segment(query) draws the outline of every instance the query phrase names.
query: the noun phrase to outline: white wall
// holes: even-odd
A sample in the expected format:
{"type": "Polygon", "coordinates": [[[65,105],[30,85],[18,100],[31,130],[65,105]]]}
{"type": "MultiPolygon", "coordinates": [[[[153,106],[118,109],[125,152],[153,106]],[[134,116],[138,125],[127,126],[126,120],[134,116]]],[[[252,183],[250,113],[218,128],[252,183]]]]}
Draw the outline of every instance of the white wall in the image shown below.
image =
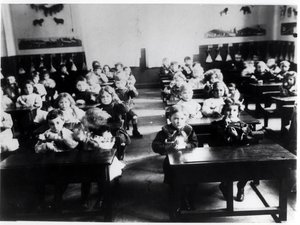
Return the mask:
{"type": "Polygon", "coordinates": [[[175,4],[171,5],[164,4],[156,5],[105,5],[95,4],[93,5],[82,5],[78,6],[79,21],[83,35],[84,47],[86,52],[88,65],[91,65],[92,60],[98,59],[103,64],[108,64],[113,65],[116,61],[121,61],[125,64],[132,66],[139,66],[140,49],[145,47],[146,51],[147,64],[149,67],[160,66],[162,57],[168,57],[172,60],[182,61],[185,55],[199,54],[199,45],[207,44],[235,42],[258,40],[272,40],[274,36],[273,32],[274,6],[255,6],[252,10],[252,14],[245,15],[240,11],[241,5],[179,5],[175,4]],[[237,30],[248,26],[258,25],[256,24],[263,24],[267,30],[267,35],[260,37],[234,38],[212,39],[205,39],[204,34],[208,31],[214,29],[219,29],[228,30],[236,27],[237,30]],[[219,12],[227,6],[229,9],[228,14],[221,17],[219,12]]]}

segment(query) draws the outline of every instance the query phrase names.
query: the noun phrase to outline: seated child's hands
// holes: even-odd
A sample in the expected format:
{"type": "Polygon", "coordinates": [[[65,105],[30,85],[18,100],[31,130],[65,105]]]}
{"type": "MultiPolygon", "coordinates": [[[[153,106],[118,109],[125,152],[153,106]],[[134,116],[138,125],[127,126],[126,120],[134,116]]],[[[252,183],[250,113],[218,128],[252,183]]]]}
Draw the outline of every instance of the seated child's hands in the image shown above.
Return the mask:
{"type": "Polygon", "coordinates": [[[46,132],[45,137],[48,141],[49,140],[55,141],[56,140],[60,140],[60,138],[58,134],[50,133],[51,132],[47,133],[46,132]]]}
{"type": "Polygon", "coordinates": [[[56,151],[56,147],[55,147],[53,142],[47,142],[46,144],[46,148],[51,151],[55,151],[54,152],[56,151]]]}
{"type": "MultiPolygon", "coordinates": [[[[186,144],[184,136],[178,136],[177,138],[176,136],[175,143],[175,149],[182,149],[186,148],[186,144]]],[[[184,131],[183,133],[185,133],[184,131]]]]}
{"type": "Polygon", "coordinates": [[[233,127],[229,127],[229,131],[233,136],[237,137],[238,135],[238,134],[235,128],[233,127]]]}

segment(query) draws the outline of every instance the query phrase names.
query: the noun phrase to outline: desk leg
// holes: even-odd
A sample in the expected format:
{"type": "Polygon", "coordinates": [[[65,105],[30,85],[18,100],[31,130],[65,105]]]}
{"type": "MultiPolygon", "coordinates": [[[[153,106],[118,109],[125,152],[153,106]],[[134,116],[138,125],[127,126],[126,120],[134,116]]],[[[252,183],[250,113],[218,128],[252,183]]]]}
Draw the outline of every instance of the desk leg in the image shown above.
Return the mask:
{"type": "Polygon", "coordinates": [[[111,190],[111,185],[109,172],[109,168],[108,164],[105,168],[105,177],[104,194],[105,192],[104,197],[105,208],[104,215],[104,221],[107,222],[112,222],[112,207],[111,190]]]}
{"type": "Polygon", "coordinates": [[[180,213],[181,194],[181,192],[182,190],[180,185],[172,184],[174,185],[170,185],[169,198],[169,215],[170,219],[172,222],[176,222],[180,213]]]}
{"type": "Polygon", "coordinates": [[[287,179],[283,178],[280,181],[279,198],[279,210],[280,208],[279,219],[281,221],[286,221],[287,219],[287,193],[288,189],[287,184],[287,179]]]}
{"type": "Polygon", "coordinates": [[[227,203],[226,201],[227,205],[227,210],[231,212],[233,212],[233,207],[234,209],[233,202],[233,182],[231,181],[229,182],[227,182],[227,203]]]}

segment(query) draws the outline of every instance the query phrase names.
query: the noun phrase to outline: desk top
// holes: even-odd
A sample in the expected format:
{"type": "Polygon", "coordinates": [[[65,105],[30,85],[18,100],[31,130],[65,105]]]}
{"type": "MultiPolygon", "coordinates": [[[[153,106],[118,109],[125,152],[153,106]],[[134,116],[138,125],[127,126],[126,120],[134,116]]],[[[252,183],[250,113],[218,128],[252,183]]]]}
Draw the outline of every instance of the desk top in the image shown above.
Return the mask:
{"type": "Polygon", "coordinates": [[[59,166],[59,167],[63,166],[86,165],[110,165],[112,162],[115,155],[116,149],[105,151],[102,152],[98,150],[88,151],[72,150],[74,151],[55,153],[56,152],[39,153],[41,154],[33,153],[27,153],[15,154],[10,156],[4,160],[0,162],[0,169],[3,170],[20,168],[29,169],[34,168],[34,169],[50,167],[59,166]]]}
{"type": "Polygon", "coordinates": [[[297,100],[297,96],[292,96],[284,97],[276,96],[272,96],[272,100],[273,99],[277,101],[286,102],[295,102],[297,100]]]}
{"type": "Polygon", "coordinates": [[[271,87],[269,86],[277,87],[282,86],[282,82],[272,82],[268,83],[264,83],[262,84],[254,83],[249,83],[250,86],[257,87],[271,87]]]}
{"type": "Polygon", "coordinates": [[[110,86],[114,84],[114,82],[109,82],[105,83],[101,83],[100,86],[110,86]]]}
{"type": "Polygon", "coordinates": [[[169,162],[171,166],[197,165],[214,164],[234,163],[239,162],[244,162],[283,161],[296,161],[296,156],[291,153],[287,150],[277,144],[256,144],[258,145],[242,146],[237,147],[231,146],[213,147],[209,147],[197,148],[180,151],[173,151],[168,153],[169,162]]]}
{"type": "MultiPolygon", "coordinates": [[[[214,120],[215,121],[222,119],[220,118],[203,117],[201,118],[190,119],[188,122],[189,125],[194,126],[207,126],[211,124],[214,120]]],[[[240,115],[240,120],[248,124],[260,124],[260,121],[247,113],[248,112],[242,111],[240,115]]]]}
{"type": "MultiPolygon", "coordinates": [[[[166,105],[168,106],[172,106],[178,103],[179,100],[167,100],[166,105]]],[[[203,98],[193,98],[193,101],[194,99],[197,103],[202,104],[203,104],[203,102],[207,99],[203,98]]]]}
{"type": "Polygon", "coordinates": [[[76,106],[81,109],[83,110],[87,110],[88,109],[97,107],[97,106],[101,104],[99,103],[95,104],[77,104],[76,106]]]}
{"type": "Polygon", "coordinates": [[[5,109],[5,112],[9,113],[10,112],[20,112],[25,111],[23,112],[27,111],[30,112],[28,111],[33,111],[37,109],[37,107],[12,107],[5,109]]]}

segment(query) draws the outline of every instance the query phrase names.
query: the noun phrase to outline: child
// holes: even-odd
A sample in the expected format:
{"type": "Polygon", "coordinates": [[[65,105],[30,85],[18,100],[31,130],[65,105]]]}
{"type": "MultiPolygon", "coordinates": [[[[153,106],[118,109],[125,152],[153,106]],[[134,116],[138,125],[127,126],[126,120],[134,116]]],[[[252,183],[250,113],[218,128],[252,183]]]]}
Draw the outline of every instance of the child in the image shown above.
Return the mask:
{"type": "Polygon", "coordinates": [[[192,71],[192,76],[189,80],[188,82],[192,87],[194,89],[202,89],[204,88],[204,84],[202,82],[204,78],[203,73],[204,71],[200,63],[197,62],[193,64],[192,71]]]}
{"type": "Polygon", "coordinates": [[[267,66],[263,61],[259,61],[256,66],[256,68],[253,76],[251,76],[251,80],[256,83],[260,80],[262,80],[264,82],[268,82],[275,78],[274,77],[270,72],[269,68],[267,66]]]}
{"type": "Polygon", "coordinates": [[[19,144],[18,140],[13,138],[12,128],[13,126],[13,122],[11,117],[9,113],[4,112],[3,106],[2,108],[1,106],[0,113],[0,147],[1,153],[5,152],[9,152],[17,150],[19,148],[19,144]]]}
{"type": "Polygon", "coordinates": [[[245,77],[254,75],[255,69],[254,61],[250,60],[248,61],[244,61],[243,65],[244,67],[241,73],[241,77],[245,77]]]}
{"type": "Polygon", "coordinates": [[[15,105],[11,99],[6,95],[3,92],[2,87],[0,90],[0,94],[1,104],[2,108],[4,111],[9,108],[13,108],[15,105]]]}
{"type": "Polygon", "coordinates": [[[236,84],[234,83],[230,83],[227,85],[228,89],[228,95],[227,97],[232,99],[234,102],[238,102],[242,103],[243,101],[243,99],[238,89],[236,88],[236,84]]]}
{"type": "Polygon", "coordinates": [[[111,71],[110,67],[108,65],[104,65],[103,68],[102,73],[105,74],[109,81],[113,81],[113,73],[111,71]]]}
{"type": "MultiPolygon", "coordinates": [[[[47,121],[50,128],[43,133],[39,135],[38,139],[39,139],[35,146],[35,153],[58,152],[63,152],[70,151],[76,148],[78,144],[78,142],[74,140],[73,136],[73,132],[68,129],[64,127],[64,116],[62,110],[54,109],[49,112],[47,116],[47,121]]],[[[64,190],[67,188],[67,184],[62,181],[58,181],[55,185],[55,189],[54,206],[56,210],[59,210],[61,206],[62,198],[64,190]]],[[[43,204],[44,198],[45,186],[43,185],[39,187],[39,204],[43,204]]]]}
{"type": "MultiPolygon", "coordinates": [[[[83,145],[82,149],[87,150],[110,151],[115,145],[115,137],[113,137],[109,127],[107,121],[110,117],[108,113],[98,108],[92,108],[87,110],[86,114],[83,119],[83,124],[82,128],[75,131],[73,136],[80,141],[83,145]]],[[[110,179],[112,180],[122,175],[122,169],[126,166],[117,159],[115,157],[109,169],[110,179]]],[[[84,209],[88,208],[88,200],[90,191],[91,183],[87,182],[83,182],[81,188],[81,204],[84,209]]],[[[97,181],[98,189],[98,195],[96,203],[93,208],[101,208],[103,203],[103,181],[99,180],[97,181]]],[[[90,172],[93,173],[93,171],[90,172]]]]}
{"type": "Polygon", "coordinates": [[[281,71],[279,67],[278,67],[274,58],[271,58],[267,60],[267,64],[266,64],[268,67],[271,73],[276,76],[281,71]]]}
{"type": "Polygon", "coordinates": [[[8,75],[6,78],[6,85],[4,87],[4,94],[6,95],[15,103],[20,94],[21,91],[17,82],[15,76],[11,75],[8,75]]]}
{"type": "Polygon", "coordinates": [[[52,104],[57,96],[56,86],[56,82],[52,79],[50,77],[50,73],[46,70],[45,69],[42,73],[42,79],[41,84],[43,84],[46,89],[47,93],[46,97],[46,101],[52,104]]]}
{"type": "Polygon", "coordinates": [[[136,82],[136,80],[132,72],[130,67],[124,67],[124,71],[127,78],[128,77],[127,81],[127,85],[130,86],[134,86],[136,82]]]}
{"type": "Polygon", "coordinates": [[[201,109],[201,105],[194,100],[192,99],[193,95],[193,91],[192,87],[188,84],[184,84],[183,86],[182,84],[179,90],[179,96],[181,100],[176,104],[178,105],[182,105],[188,113],[189,114],[188,118],[201,118],[202,116],[201,109]]]}
{"type": "Polygon", "coordinates": [[[99,83],[99,78],[93,73],[88,73],[86,76],[86,81],[88,85],[87,91],[92,95],[94,95],[96,97],[99,93],[101,89],[101,87],[99,83]]]}
{"type": "Polygon", "coordinates": [[[184,66],[182,68],[182,73],[187,77],[185,78],[190,79],[193,75],[192,65],[193,63],[191,57],[187,56],[184,59],[184,66]]]}
{"type": "Polygon", "coordinates": [[[93,70],[94,74],[98,77],[98,82],[96,82],[100,84],[104,83],[107,83],[108,81],[108,79],[106,75],[102,73],[102,69],[101,66],[96,64],[95,66],[94,64],[93,70]]]}
{"type": "Polygon", "coordinates": [[[203,83],[205,84],[204,88],[207,97],[211,97],[213,96],[212,91],[214,83],[218,81],[223,81],[223,75],[220,69],[213,69],[206,71],[204,74],[204,78],[203,83]]]}
{"type": "Polygon", "coordinates": [[[44,85],[40,83],[39,84],[40,80],[39,72],[36,71],[32,72],[31,77],[31,78],[34,84],[34,92],[41,96],[42,101],[45,101],[47,93],[47,92],[44,85]]]}
{"type": "Polygon", "coordinates": [[[126,85],[126,81],[124,80],[120,80],[117,76],[115,82],[116,87],[115,91],[119,98],[127,108],[126,118],[125,120],[126,126],[128,126],[130,121],[132,122],[133,129],[132,133],[132,137],[135,138],[141,138],[144,136],[139,133],[138,128],[138,117],[134,111],[132,110],[134,105],[133,98],[138,96],[138,93],[136,89],[133,85],[127,85],[127,88],[126,85]]]}
{"type": "Polygon", "coordinates": [[[173,80],[170,82],[169,86],[165,87],[164,91],[163,91],[165,95],[167,100],[175,100],[179,98],[179,89],[181,85],[186,83],[186,79],[184,75],[180,72],[178,72],[173,76],[173,80]]]}
{"type": "MultiPolygon", "coordinates": [[[[253,136],[250,126],[240,120],[239,115],[241,108],[239,103],[234,103],[231,99],[227,99],[222,111],[223,117],[221,120],[216,121],[212,123],[215,138],[215,143],[217,143],[221,146],[225,144],[226,145],[246,145],[257,142],[257,141],[253,136]]],[[[238,190],[236,198],[236,201],[244,201],[244,188],[248,180],[240,180],[237,184],[238,190]]],[[[222,182],[219,187],[225,199],[227,199],[227,182],[222,182]]]]}
{"type": "Polygon", "coordinates": [[[95,96],[88,92],[88,85],[85,78],[84,77],[80,77],[77,79],[75,92],[73,95],[75,101],[77,105],[94,104],[96,103],[96,99],[95,96]]]}
{"type": "Polygon", "coordinates": [[[290,71],[288,71],[285,75],[283,79],[283,83],[281,87],[280,88],[280,92],[281,96],[287,97],[288,96],[295,96],[297,95],[297,91],[296,76],[297,76],[296,72],[290,71]]]}
{"type": "MultiPolygon", "coordinates": [[[[182,151],[189,148],[194,148],[198,146],[198,142],[197,137],[191,126],[186,123],[188,118],[188,114],[185,110],[183,106],[179,105],[174,105],[176,106],[172,106],[168,109],[169,113],[169,119],[172,123],[162,127],[162,130],[158,132],[155,138],[152,143],[152,148],[155,153],[159,153],[161,155],[166,155],[168,152],[173,150],[182,151]]],[[[191,186],[189,184],[189,187],[185,187],[185,190],[183,190],[182,201],[180,209],[190,210],[193,208],[192,197],[192,190],[188,190],[191,186]]],[[[171,174],[169,162],[167,158],[165,158],[163,166],[164,174],[164,182],[170,185],[170,176],[171,174]]]]}
{"type": "Polygon", "coordinates": [[[218,81],[213,84],[213,88],[212,92],[214,97],[207,99],[204,101],[202,109],[202,114],[207,117],[216,117],[216,118],[221,116],[221,112],[224,104],[224,99],[223,97],[227,95],[226,91],[227,87],[226,87],[225,83],[218,81]]]}
{"type": "Polygon", "coordinates": [[[122,63],[118,62],[120,63],[116,63],[115,65],[115,69],[116,69],[114,76],[114,79],[116,79],[116,77],[119,77],[119,79],[123,79],[128,80],[128,77],[124,71],[124,67],[122,63]]]}
{"type": "Polygon", "coordinates": [[[68,129],[72,130],[80,123],[82,119],[85,114],[85,112],[77,107],[75,104],[75,102],[71,95],[68,93],[64,92],[59,94],[56,100],[56,108],[58,108],[62,111],[64,119],[64,124],[68,129]]]}
{"type": "Polygon", "coordinates": [[[172,80],[174,76],[174,75],[178,73],[179,71],[180,73],[180,66],[178,62],[176,61],[172,61],[174,62],[171,62],[170,66],[169,75],[172,80]]]}
{"type": "Polygon", "coordinates": [[[163,58],[162,63],[162,67],[161,65],[159,74],[161,78],[162,77],[169,76],[170,74],[169,75],[170,71],[170,64],[168,58],[163,58]]]}
{"type": "Polygon", "coordinates": [[[287,61],[283,61],[281,62],[280,63],[280,68],[282,70],[278,73],[276,77],[278,81],[282,81],[285,75],[286,75],[290,68],[290,63],[287,61]]]}
{"type": "Polygon", "coordinates": [[[126,145],[130,144],[130,139],[127,133],[123,128],[123,123],[124,119],[126,116],[127,111],[125,107],[121,102],[115,91],[112,87],[108,86],[104,86],[101,90],[98,97],[100,104],[98,108],[102,109],[108,113],[111,117],[108,121],[112,131],[113,136],[117,136],[117,142],[118,150],[117,155],[118,159],[122,160],[124,157],[124,153],[126,145]]]}

